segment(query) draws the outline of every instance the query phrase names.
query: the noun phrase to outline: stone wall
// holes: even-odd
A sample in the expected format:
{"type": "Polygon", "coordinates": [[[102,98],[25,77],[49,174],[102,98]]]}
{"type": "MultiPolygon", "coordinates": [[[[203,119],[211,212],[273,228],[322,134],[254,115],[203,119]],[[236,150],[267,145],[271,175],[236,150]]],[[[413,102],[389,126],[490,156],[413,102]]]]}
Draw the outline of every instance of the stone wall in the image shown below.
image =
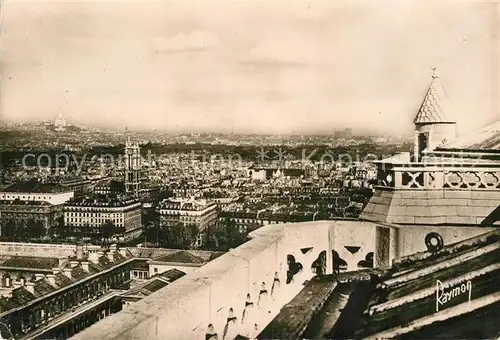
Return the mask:
{"type": "MultiPolygon", "coordinates": [[[[38,257],[63,258],[71,256],[76,256],[76,244],[55,244],[33,243],[11,242],[0,242],[0,255],[5,256],[15,256],[38,257]]],[[[85,254],[102,250],[100,246],[94,245],[84,245],[83,250],[85,254]]]]}
{"type": "Polygon", "coordinates": [[[399,228],[398,247],[400,251],[399,256],[404,256],[428,250],[425,244],[425,236],[431,232],[435,232],[441,235],[444,241],[444,245],[448,245],[466,240],[467,239],[481,235],[496,229],[497,228],[473,227],[456,227],[434,226],[413,226],[409,227],[403,227],[399,228]]]}
{"type": "Polygon", "coordinates": [[[391,248],[390,244],[391,240],[390,235],[390,228],[382,227],[377,227],[376,230],[377,235],[376,238],[376,253],[375,251],[376,256],[375,263],[377,267],[389,267],[391,263],[390,258],[390,248],[391,248]]]}
{"type": "Polygon", "coordinates": [[[470,189],[423,190],[419,189],[404,189],[378,188],[359,218],[367,221],[400,224],[439,225],[446,224],[479,225],[500,205],[500,190],[470,189]]]}
{"type": "Polygon", "coordinates": [[[375,255],[376,249],[376,228],[374,224],[365,222],[339,222],[334,224],[333,230],[334,236],[333,249],[338,252],[341,258],[347,262],[347,271],[353,271],[358,270],[358,264],[362,261],[366,260],[367,255],[370,254],[375,255]],[[355,251],[357,247],[361,248],[354,253],[350,251],[355,251]],[[345,247],[355,247],[354,249],[345,247]]]}
{"type": "Polygon", "coordinates": [[[29,256],[44,257],[61,258],[76,255],[76,245],[70,244],[46,244],[28,243],[6,242],[0,242],[0,254],[4,256],[29,256]]]}
{"type": "Polygon", "coordinates": [[[326,251],[326,273],[332,272],[331,250],[335,249],[346,258],[349,268],[357,269],[357,261],[365,257],[366,252],[375,252],[375,225],[366,222],[346,221],[318,221],[314,222],[264,226],[251,234],[252,239],[241,246],[218,258],[138,302],[122,312],[103,321],[76,335],[73,339],[146,339],[204,339],[209,324],[213,325],[216,332],[221,339],[231,309],[237,321],[232,327],[235,332],[252,337],[256,336],[278,313],[281,308],[300,292],[303,282],[314,276],[311,266],[323,251],[326,251]],[[288,255],[294,255],[295,261],[301,263],[303,269],[295,275],[287,285],[288,255]],[[255,306],[253,316],[245,322],[240,323],[248,293],[255,306]],[[354,255],[344,249],[346,245],[360,248],[354,255]],[[272,289],[276,272],[279,283],[272,289]],[[263,290],[268,291],[267,297],[263,290]]]}

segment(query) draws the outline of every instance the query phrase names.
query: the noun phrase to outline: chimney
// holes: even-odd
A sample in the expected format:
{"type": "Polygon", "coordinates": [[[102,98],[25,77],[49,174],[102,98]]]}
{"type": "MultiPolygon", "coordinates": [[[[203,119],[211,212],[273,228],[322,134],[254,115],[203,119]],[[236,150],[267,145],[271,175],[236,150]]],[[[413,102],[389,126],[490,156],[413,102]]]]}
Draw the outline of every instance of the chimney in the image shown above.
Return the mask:
{"type": "Polygon", "coordinates": [[[98,251],[97,253],[97,257],[100,258],[104,256],[104,252],[102,251],[98,251]]]}
{"type": "Polygon", "coordinates": [[[36,293],[34,291],[34,289],[35,283],[33,282],[26,282],[25,288],[32,294],[36,293]]]}
{"type": "Polygon", "coordinates": [[[61,268],[52,268],[53,275],[56,275],[60,273],[61,272],[61,268]]]}
{"type": "Polygon", "coordinates": [[[55,275],[53,274],[49,274],[46,276],[48,281],[52,286],[56,286],[55,277],[55,275]]]}
{"type": "Polygon", "coordinates": [[[23,284],[19,281],[14,281],[13,284],[13,288],[16,289],[21,287],[22,285],[23,284]]]}
{"type": "Polygon", "coordinates": [[[117,250],[117,246],[116,244],[112,244],[109,248],[109,249],[111,252],[115,252],[117,250]]]}
{"type": "Polygon", "coordinates": [[[96,252],[92,252],[91,254],[90,252],[88,258],[90,262],[94,263],[98,263],[98,254],[96,252]]]}
{"type": "Polygon", "coordinates": [[[84,245],[78,244],[76,247],[76,256],[77,260],[83,260],[84,255],[83,246],[84,245]]]}
{"type": "Polygon", "coordinates": [[[84,271],[85,270],[87,272],[89,272],[90,271],[89,266],[89,262],[87,261],[83,261],[82,260],[81,265],[84,271]]]}
{"type": "Polygon", "coordinates": [[[123,247],[119,249],[119,251],[120,255],[126,258],[128,254],[127,249],[128,248],[123,247]]]}
{"type": "Polygon", "coordinates": [[[36,273],[35,276],[35,282],[41,280],[45,277],[45,275],[40,273],[36,273]]]}
{"type": "Polygon", "coordinates": [[[79,265],[79,261],[72,260],[71,262],[70,260],[70,267],[73,268],[77,267],[79,265]]]}
{"type": "Polygon", "coordinates": [[[110,262],[114,262],[114,252],[110,250],[111,251],[108,251],[106,255],[107,255],[108,259],[110,262]]]}
{"type": "Polygon", "coordinates": [[[72,269],[70,268],[64,268],[63,271],[64,275],[71,279],[72,277],[72,269]]]}

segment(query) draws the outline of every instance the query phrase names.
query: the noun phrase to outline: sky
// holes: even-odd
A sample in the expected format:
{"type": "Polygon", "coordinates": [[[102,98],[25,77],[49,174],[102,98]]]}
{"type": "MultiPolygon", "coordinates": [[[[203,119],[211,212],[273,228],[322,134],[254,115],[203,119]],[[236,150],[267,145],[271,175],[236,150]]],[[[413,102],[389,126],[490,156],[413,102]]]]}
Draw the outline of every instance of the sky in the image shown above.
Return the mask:
{"type": "Polygon", "coordinates": [[[71,123],[123,129],[155,129],[170,131],[301,134],[312,133],[329,133],[345,127],[394,134],[412,133],[412,124],[435,67],[448,96],[451,109],[448,115],[459,121],[459,131],[464,132],[484,125],[499,118],[499,4],[495,2],[423,2],[403,1],[393,2],[245,1],[227,0],[209,1],[173,0],[148,1],[114,0],[45,1],[4,0],[3,8],[0,109],[4,120],[15,122],[54,119],[60,113],[71,123]]]}

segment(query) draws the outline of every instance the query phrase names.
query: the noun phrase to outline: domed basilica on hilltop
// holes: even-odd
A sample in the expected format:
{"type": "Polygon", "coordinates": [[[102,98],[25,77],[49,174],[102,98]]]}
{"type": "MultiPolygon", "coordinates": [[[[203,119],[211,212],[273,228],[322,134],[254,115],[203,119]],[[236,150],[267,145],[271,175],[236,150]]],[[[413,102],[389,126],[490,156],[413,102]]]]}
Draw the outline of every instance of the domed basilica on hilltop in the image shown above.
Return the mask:
{"type": "Polygon", "coordinates": [[[60,112],[59,114],[55,120],[54,123],[54,127],[56,131],[60,131],[61,132],[66,130],[66,125],[67,127],[66,121],[62,114],[60,112]]]}

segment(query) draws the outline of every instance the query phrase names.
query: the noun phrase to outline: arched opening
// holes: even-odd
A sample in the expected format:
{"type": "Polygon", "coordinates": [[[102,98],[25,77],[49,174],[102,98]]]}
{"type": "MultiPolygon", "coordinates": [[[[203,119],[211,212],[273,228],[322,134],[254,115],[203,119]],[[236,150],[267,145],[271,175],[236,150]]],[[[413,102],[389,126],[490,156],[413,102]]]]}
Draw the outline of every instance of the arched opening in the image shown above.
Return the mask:
{"type": "Polygon", "coordinates": [[[365,257],[365,259],[361,261],[359,261],[357,265],[359,269],[372,268],[374,268],[374,254],[373,252],[369,252],[365,257]]]}
{"type": "Polygon", "coordinates": [[[318,276],[322,276],[325,275],[326,271],[326,260],[327,262],[326,255],[326,251],[321,251],[316,260],[312,263],[311,268],[314,274],[318,276]]]}
{"type": "Polygon", "coordinates": [[[303,266],[301,263],[297,262],[296,261],[295,257],[293,255],[289,254],[288,256],[287,254],[287,265],[288,263],[287,278],[286,283],[289,284],[293,281],[294,276],[301,272],[303,270],[303,266]]]}
{"type": "Polygon", "coordinates": [[[332,250],[332,259],[333,273],[337,273],[338,274],[347,270],[347,263],[344,259],[340,258],[340,255],[334,250],[332,250]]]}
{"type": "Polygon", "coordinates": [[[426,133],[419,133],[418,138],[418,157],[421,157],[422,154],[425,149],[427,148],[428,144],[428,137],[426,133]]]}

